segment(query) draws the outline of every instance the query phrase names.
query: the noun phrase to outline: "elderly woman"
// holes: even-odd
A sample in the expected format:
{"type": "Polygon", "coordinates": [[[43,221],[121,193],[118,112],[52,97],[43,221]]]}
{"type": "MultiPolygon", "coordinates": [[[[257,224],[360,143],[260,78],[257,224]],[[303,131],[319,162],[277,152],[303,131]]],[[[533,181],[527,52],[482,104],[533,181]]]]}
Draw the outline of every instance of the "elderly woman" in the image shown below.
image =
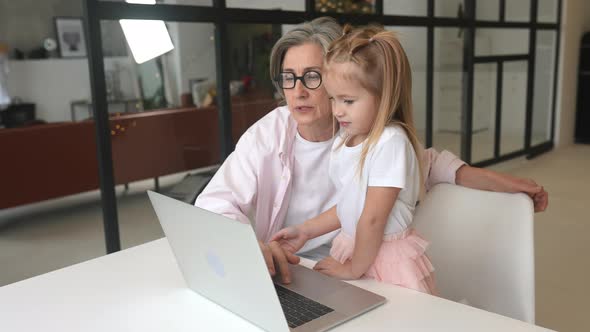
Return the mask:
{"type": "MultiPolygon", "coordinates": [[[[330,151],[338,125],[332,118],[330,101],[322,83],[322,72],[325,53],[330,43],[342,34],[342,27],[331,18],[323,17],[300,25],[285,34],[273,47],[270,62],[270,72],[277,89],[287,104],[270,112],[246,131],[239,140],[234,151],[226,160],[196,201],[195,205],[245,223],[252,223],[270,273],[275,276],[277,267],[284,283],[290,282],[288,263],[297,264],[300,258],[274,242],[267,243],[271,236],[281,228],[298,224],[318,215],[336,204],[334,187],[328,175],[328,164],[330,151]]],[[[536,212],[547,208],[548,194],[532,180],[524,180],[469,166],[448,151],[440,153],[428,148],[423,157],[425,161],[426,190],[438,183],[451,183],[479,189],[508,192],[525,192],[534,199],[536,212]]],[[[327,255],[329,245],[335,234],[330,233],[310,241],[299,251],[299,255],[318,258],[327,255]]]]}

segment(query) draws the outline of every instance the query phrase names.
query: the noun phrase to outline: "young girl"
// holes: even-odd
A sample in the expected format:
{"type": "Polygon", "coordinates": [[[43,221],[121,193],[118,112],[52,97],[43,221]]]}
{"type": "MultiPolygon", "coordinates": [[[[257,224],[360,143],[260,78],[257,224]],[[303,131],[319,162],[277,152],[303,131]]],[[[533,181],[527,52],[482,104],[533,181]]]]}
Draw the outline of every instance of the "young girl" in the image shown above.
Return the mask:
{"type": "Polygon", "coordinates": [[[424,253],[428,243],[418,235],[411,226],[414,211],[422,186],[420,156],[420,146],[413,124],[411,93],[411,74],[409,62],[401,45],[395,34],[377,27],[367,27],[353,30],[347,26],[342,37],[332,43],[326,57],[324,80],[325,87],[332,100],[332,112],[340,127],[340,134],[336,138],[331,155],[329,172],[338,192],[337,205],[322,214],[299,225],[282,229],[271,238],[294,253],[308,240],[340,228],[340,233],[334,240],[329,257],[317,263],[314,269],[331,276],[343,279],[357,279],[363,276],[432,294],[436,293],[431,262],[424,253]]]}

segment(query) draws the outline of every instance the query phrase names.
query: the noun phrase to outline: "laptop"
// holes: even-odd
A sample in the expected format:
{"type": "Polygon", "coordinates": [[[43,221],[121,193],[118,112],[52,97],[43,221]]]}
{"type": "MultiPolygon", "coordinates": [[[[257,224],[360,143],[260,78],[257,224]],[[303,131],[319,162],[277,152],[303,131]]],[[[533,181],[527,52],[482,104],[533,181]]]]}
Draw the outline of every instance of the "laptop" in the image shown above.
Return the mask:
{"type": "Polygon", "coordinates": [[[251,225],[242,223],[148,190],[149,197],[187,284],[192,290],[267,331],[324,331],[366,312],[384,303],[386,299],[381,296],[298,265],[291,265],[292,283],[284,286],[278,280],[274,283],[267,269],[253,229],[251,225]]]}

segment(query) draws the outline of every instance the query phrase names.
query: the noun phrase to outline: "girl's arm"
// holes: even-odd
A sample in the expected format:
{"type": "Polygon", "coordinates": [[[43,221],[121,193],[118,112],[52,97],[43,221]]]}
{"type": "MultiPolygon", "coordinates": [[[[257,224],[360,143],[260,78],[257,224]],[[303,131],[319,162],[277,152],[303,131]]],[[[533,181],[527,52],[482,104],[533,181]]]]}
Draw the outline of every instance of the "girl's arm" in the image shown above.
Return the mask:
{"type": "Polygon", "coordinates": [[[308,220],[301,225],[302,230],[308,235],[310,239],[326,234],[335,230],[339,229],[341,226],[340,222],[337,216],[336,206],[333,207],[317,216],[313,218],[308,220]]]}
{"type": "Polygon", "coordinates": [[[281,247],[290,252],[294,253],[301,249],[308,240],[325,234],[335,230],[341,227],[336,211],[336,205],[316,217],[308,220],[302,224],[285,228],[282,229],[271,237],[271,241],[278,241],[281,247]]]}
{"type": "Polygon", "coordinates": [[[375,260],[383,240],[384,232],[388,217],[393,207],[401,189],[396,187],[368,187],[364,208],[356,228],[355,245],[351,261],[351,270],[353,278],[358,279],[366,272],[375,260]]]}

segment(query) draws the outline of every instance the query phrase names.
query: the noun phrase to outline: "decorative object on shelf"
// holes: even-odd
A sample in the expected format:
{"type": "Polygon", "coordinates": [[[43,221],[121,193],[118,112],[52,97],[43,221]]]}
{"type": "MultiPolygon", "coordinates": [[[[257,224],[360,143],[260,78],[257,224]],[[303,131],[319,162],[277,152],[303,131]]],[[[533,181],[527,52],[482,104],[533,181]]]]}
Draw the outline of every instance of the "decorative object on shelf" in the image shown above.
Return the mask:
{"type": "Polygon", "coordinates": [[[217,95],[216,92],[217,91],[215,87],[211,87],[208,91],[204,98],[201,106],[204,107],[210,106],[215,104],[215,99],[217,95]]]}
{"type": "Polygon", "coordinates": [[[122,71],[121,65],[116,61],[114,61],[112,70],[105,70],[105,80],[107,96],[107,100],[110,101],[120,100],[124,99],[123,91],[122,93],[121,89],[120,76],[119,76],[122,71]]]}
{"type": "Polygon", "coordinates": [[[25,59],[25,53],[21,50],[17,48],[15,48],[12,53],[12,58],[16,60],[21,60],[25,59]]]}
{"type": "Polygon", "coordinates": [[[43,42],[43,47],[47,53],[48,57],[52,58],[57,57],[57,43],[55,39],[51,38],[45,38],[43,42]]]}
{"type": "Polygon", "coordinates": [[[33,49],[28,52],[27,57],[29,59],[46,59],[48,56],[47,51],[41,46],[40,46],[33,49]]]}
{"type": "Polygon", "coordinates": [[[244,92],[244,85],[243,81],[239,80],[232,80],[229,82],[230,88],[230,96],[234,96],[240,94],[244,92]]]}
{"type": "MultiPolygon", "coordinates": [[[[117,121],[111,121],[111,126],[110,124],[111,130],[111,136],[120,136],[124,134],[130,127],[135,127],[137,126],[137,122],[135,120],[131,121],[123,121],[119,120],[117,121]]],[[[118,117],[120,117],[120,114],[117,114],[113,116],[112,115],[111,120],[117,120],[118,117]]]]}
{"type": "Polygon", "coordinates": [[[211,83],[205,78],[199,78],[195,79],[189,79],[189,86],[192,96],[193,103],[197,107],[204,107],[203,102],[209,90],[211,83]]]}
{"type": "Polygon", "coordinates": [[[86,43],[84,31],[83,19],[79,17],[55,17],[55,21],[56,33],[61,57],[65,58],[76,57],[86,57],[87,55],[86,43]]]}
{"type": "Polygon", "coordinates": [[[322,13],[331,12],[342,13],[369,14],[374,14],[375,0],[317,0],[316,3],[316,11],[322,13]]]}

